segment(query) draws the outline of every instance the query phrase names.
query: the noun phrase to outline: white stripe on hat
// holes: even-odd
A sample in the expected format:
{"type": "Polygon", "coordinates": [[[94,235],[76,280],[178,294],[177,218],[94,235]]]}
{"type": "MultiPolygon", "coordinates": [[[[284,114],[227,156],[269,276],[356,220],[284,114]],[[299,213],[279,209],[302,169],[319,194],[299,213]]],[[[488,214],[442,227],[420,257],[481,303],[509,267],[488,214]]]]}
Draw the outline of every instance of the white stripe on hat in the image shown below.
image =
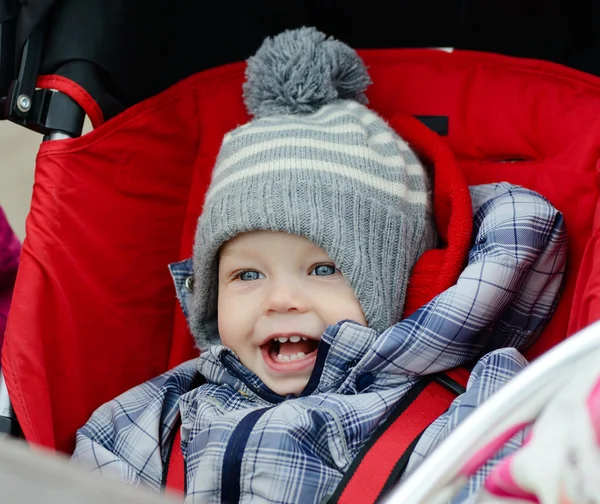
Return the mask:
{"type": "Polygon", "coordinates": [[[362,117],[350,116],[347,110],[338,111],[330,112],[330,114],[318,121],[313,121],[313,116],[279,116],[276,118],[266,118],[262,119],[258,122],[254,123],[252,128],[248,128],[245,125],[231,132],[227,135],[229,139],[237,139],[256,132],[271,131],[263,128],[287,129],[293,129],[291,126],[298,128],[307,129],[306,126],[314,126],[334,128],[341,126],[340,124],[331,124],[341,117],[353,117],[355,121],[362,121],[362,117]]]}
{"type": "Polygon", "coordinates": [[[383,122],[382,118],[380,117],[376,114],[368,109],[364,108],[369,112],[363,115],[360,119],[363,125],[367,126],[377,122],[383,122]]]}
{"type": "Polygon", "coordinates": [[[398,147],[401,151],[411,151],[411,149],[406,142],[406,141],[399,136],[396,136],[395,140],[398,147]]]}
{"type": "MultiPolygon", "coordinates": [[[[333,109],[340,109],[340,102],[333,102],[325,105],[315,112],[306,114],[283,114],[275,116],[268,116],[260,119],[261,122],[282,122],[283,119],[305,119],[310,121],[318,119],[328,114],[333,109]]],[[[345,102],[346,110],[355,110],[363,106],[352,99],[345,102]]]]}
{"type": "MultiPolygon", "coordinates": [[[[288,123],[284,124],[280,124],[264,125],[258,126],[254,124],[246,133],[253,134],[294,130],[305,131],[321,132],[335,134],[358,133],[364,133],[364,128],[359,124],[340,124],[328,126],[319,124],[293,123],[288,123]]],[[[239,138],[245,134],[246,130],[245,125],[225,135],[224,142],[239,138]]]]}
{"type": "Polygon", "coordinates": [[[384,131],[379,133],[378,133],[369,137],[368,140],[369,145],[384,145],[389,143],[391,144],[395,142],[395,134],[391,131],[384,131]]]}
{"type": "Polygon", "coordinates": [[[324,161],[320,161],[312,165],[302,159],[294,158],[290,159],[279,159],[277,165],[270,162],[257,164],[243,170],[232,173],[210,188],[206,198],[206,203],[217,193],[226,186],[237,181],[264,173],[288,170],[302,170],[321,171],[339,175],[355,180],[373,188],[404,199],[410,203],[419,204],[428,204],[428,199],[426,191],[412,191],[402,182],[389,181],[346,165],[324,161]]]}
{"type": "MultiPolygon", "coordinates": [[[[406,166],[404,156],[397,152],[392,155],[383,155],[374,150],[364,146],[351,145],[331,142],[323,140],[300,138],[283,138],[280,140],[266,140],[260,143],[256,143],[240,149],[217,163],[213,172],[213,178],[237,163],[248,157],[275,149],[294,148],[306,148],[315,149],[349,155],[353,156],[366,162],[372,161],[387,167],[394,167],[406,169],[408,173],[420,173],[421,171],[415,171],[416,167],[421,170],[421,164],[406,166]]],[[[408,150],[406,144],[403,150],[408,150]]]]}

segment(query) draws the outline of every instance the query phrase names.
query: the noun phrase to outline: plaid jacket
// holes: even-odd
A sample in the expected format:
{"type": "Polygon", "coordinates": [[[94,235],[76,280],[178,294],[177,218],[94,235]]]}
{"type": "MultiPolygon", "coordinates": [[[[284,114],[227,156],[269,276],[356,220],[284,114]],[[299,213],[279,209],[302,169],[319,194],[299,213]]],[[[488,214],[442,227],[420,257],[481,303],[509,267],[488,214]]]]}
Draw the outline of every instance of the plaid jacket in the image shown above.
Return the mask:
{"type": "MultiPolygon", "coordinates": [[[[421,376],[469,363],[484,355],[474,367],[467,389],[424,433],[410,459],[408,471],[415,467],[467,414],[527,364],[515,347],[522,349],[534,341],[550,317],[557,302],[566,261],[566,234],[562,217],[541,195],[505,183],[471,188],[475,234],[467,265],[456,284],[407,318],[380,334],[348,320],[327,328],[320,341],[315,369],[301,397],[278,397],[240,363],[235,354],[224,346],[215,346],[195,359],[131,390],[99,408],[78,434],[74,460],[87,468],[133,484],[160,489],[169,446],[179,414],[182,421],[182,448],[186,464],[187,502],[319,503],[334,490],[359,450],[421,376]],[[193,384],[199,371],[208,382],[196,388],[193,384]]],[[[460,501],[477,491],[497,460],[519,447],[523,435],[517,435],[469,481],[456,500],[460,501]]],[[[181,288],[191,268],[187,262],[171,267],[185,312],[187,307],[185,290],[181,288]]]]}

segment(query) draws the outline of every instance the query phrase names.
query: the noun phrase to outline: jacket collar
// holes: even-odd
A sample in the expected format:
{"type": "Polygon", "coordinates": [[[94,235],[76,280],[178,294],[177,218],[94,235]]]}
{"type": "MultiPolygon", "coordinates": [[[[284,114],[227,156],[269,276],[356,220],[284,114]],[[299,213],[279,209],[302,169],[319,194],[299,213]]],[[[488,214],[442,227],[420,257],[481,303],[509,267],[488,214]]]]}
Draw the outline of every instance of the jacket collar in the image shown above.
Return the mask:
{"type": "Polygon", "coordinates": [[[193,272],[192,259],[191,258],[178,262],[169,264],[168,267],[174,284],[176,295],[187,321],[188,319],[192,304],[193,292],[193,272]]]}

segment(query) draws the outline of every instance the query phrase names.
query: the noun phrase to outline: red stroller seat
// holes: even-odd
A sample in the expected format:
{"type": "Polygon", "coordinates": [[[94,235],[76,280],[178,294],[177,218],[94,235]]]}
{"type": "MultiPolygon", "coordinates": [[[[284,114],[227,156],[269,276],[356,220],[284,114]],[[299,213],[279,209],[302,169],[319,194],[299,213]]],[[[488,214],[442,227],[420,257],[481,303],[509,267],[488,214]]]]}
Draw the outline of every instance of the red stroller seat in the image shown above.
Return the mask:
{"type": "MultiPolygon", "coordinates": [[[[127,389],[196,354],[174,294],[167,264],[190,256],[193,232],[223,133],[248,119],[240,96],[244,65],[238,63],[204,71],[133,107],[104,124],[87,93],[68,80],[45,78],[38,85],[60,89],[77,101],[96,122],[97,129],[81,138],[43,142],[37,160],[34,192],[5,341],[3,368],[12,403],[27,441],[68,452],[72,450],[75,432],[99,405],[127,389]]],[[[595,261],[599,234],[596,216],[599,200],[597,165],[600,153],[600,78],[549,63],[464,51],[450,53],[434,50],[370,50],[361,52],[374,82],[368,94],[372,107],[387,118],[397,113],[444,116],[450,119],[447,140],[470,184],[506,180],[540,192],[564,213],[570,237],[568,271],[564,293],[551,323],[528,355],[532,358],[600,317],[600,263],[595,261]]]]}

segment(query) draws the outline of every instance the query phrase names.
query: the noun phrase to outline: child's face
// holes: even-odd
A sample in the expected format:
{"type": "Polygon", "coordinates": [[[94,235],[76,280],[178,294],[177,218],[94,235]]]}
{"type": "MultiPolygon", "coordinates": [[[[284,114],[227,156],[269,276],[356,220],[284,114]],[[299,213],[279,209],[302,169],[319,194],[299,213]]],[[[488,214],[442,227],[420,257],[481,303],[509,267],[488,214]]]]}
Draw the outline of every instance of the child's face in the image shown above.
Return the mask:
{"type": "Polygon", "coordinates": [[[222,246],[219,257],[218,326],[222,343],[234,351],[244,365],[262,379],[265,384],[280,395],[299,394],[306,385],[315,363],[317,346],[322,334],[327,326],[348,318],[366,326],[364,315],[353,291],[327,253],[305,238],[282,232],[255,231],[239,235],[222,246]]]}

